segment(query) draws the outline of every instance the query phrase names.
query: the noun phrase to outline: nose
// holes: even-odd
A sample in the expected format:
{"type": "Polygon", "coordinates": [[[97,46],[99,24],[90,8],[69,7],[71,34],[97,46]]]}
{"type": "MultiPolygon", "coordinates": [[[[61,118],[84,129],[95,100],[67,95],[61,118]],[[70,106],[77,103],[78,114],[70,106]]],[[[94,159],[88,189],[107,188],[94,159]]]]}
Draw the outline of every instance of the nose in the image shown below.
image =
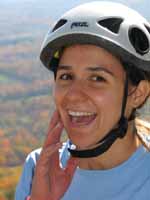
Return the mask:
{"type": "Polygon", "coordinates": [[[67,92],[65,96],[66,96],[67,100],[72,103],[82,103],[86,101],[87,101],[88,97],[86,88],[85,87],[85,83],[84,83],[81,81],[74,81],[74,83],[71,83],[73,84],[69,87],[67,92]]]}

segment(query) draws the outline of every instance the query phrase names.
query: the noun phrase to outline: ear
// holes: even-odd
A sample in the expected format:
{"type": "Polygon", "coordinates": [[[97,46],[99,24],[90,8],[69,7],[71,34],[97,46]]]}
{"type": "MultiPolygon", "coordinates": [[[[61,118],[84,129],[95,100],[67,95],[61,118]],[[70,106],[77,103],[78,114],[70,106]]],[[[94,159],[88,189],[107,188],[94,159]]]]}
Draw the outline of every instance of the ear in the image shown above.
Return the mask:
{"type": "Polygon", "coordinates": [[[138,108],[142,106],[143,105],[150,94],[150,85],[149,81],[145,80],[144,80],[140,81],[140,82],[135,90],[131,95],[131,103],[133,108],[138,108]]]}

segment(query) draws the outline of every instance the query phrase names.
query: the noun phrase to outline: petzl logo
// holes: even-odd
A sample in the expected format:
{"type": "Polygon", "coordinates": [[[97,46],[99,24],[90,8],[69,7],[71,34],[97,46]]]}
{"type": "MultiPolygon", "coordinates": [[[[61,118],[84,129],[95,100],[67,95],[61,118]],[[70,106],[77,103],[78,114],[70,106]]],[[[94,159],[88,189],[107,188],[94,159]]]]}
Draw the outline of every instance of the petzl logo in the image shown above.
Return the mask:
{"type": "Polygon", "coordinates": [[[81,27],[88,27],[88,25],[89,27],[88,22],[73,22],[71,25],[71,29],[81,27]]]}

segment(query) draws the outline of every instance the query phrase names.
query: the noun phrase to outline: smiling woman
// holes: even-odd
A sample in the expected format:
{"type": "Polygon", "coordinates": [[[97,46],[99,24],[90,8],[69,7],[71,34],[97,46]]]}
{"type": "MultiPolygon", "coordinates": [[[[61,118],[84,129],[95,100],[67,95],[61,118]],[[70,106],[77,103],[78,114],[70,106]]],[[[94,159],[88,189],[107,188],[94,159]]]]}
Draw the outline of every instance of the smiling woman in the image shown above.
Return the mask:
{"type": "Polygon", "coordinates": [[[16,200],[22,200],[26,199],[37,200],[78,200],[85,199],[89,200],[93,199],[126,200],[130,199],[134,200],[149,199],[150,175],[149,169],[150,165],[150,154],[147,149],[149,146],[149,136],[142,132],[142,138],[135,126],[136,109],[142,106],[146,101],[149,96],[150,92],[150,26],[148,22],[136,12],[121,4],[101,1],[103,2],[93,2],[81,5],[67,12],[54,26],[45,39],[42,47],[40,57],[43,64],[54,73],[54,98],[57,110],[54,113],[50,122],[48,133],[42,149],[36,150],[29,155],[24,166],[24,170],[16,191],[16,200]],[[68,141],[62,145],[60,141],[60,137],[64,128],[68,136],[68,141]]]}
{"type": "Polygon", "coordinates": [[[121,105],[123,94],[125,75],[123,68],[118,60],[105,50],[93,45],[77,45],[66,48],[60,60],[56,75],[55,94],[54,94],[56,105],[58,109],[65,128],[71,141],[79,148],[82,149],[90,147],[96,144],[109,130],[113,128],[114,124],[116,124],[120,116],[121,109],[121,105]]]}

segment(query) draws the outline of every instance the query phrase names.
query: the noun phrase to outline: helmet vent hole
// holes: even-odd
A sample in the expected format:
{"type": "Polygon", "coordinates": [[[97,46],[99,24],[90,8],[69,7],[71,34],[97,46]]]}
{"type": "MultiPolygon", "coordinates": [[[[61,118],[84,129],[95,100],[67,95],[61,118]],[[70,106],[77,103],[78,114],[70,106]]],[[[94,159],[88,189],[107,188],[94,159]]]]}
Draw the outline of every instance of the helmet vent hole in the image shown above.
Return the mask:
{"type": "Polygon", "coordinates": [[[135,49],[137,53],[141,54],[142,55],[146,54],[147,52],[148,54],[149,48],[150,48],[148,39],[145,33],[140,29],[135,27],[135,28],[130,29],[129,32],[129,38],[131,43],[135,49]]]}
{"type": "Polygon", "coordinates": [[[52,32],[56,31],[56,30],[68,22],[67,21],[66,19],[62,19],[58,21],[58,22],[53,29],[52,32]]]}
{"type": "Polygon", "coordinates": [[[108,29],[109,30],[114,33],[118,33],[119,31],[120,26],[123,21],[123,19],[119,18],[106,18],[108,19],[104,19],[99,21],[98,22],[99,25],[104,27],[108,29]]]}
{"type": "Polygon", "coordinates": [[[147,30],[149,33],[150,35],[150,27],[146,25],[144,25],[147,30]]]}

